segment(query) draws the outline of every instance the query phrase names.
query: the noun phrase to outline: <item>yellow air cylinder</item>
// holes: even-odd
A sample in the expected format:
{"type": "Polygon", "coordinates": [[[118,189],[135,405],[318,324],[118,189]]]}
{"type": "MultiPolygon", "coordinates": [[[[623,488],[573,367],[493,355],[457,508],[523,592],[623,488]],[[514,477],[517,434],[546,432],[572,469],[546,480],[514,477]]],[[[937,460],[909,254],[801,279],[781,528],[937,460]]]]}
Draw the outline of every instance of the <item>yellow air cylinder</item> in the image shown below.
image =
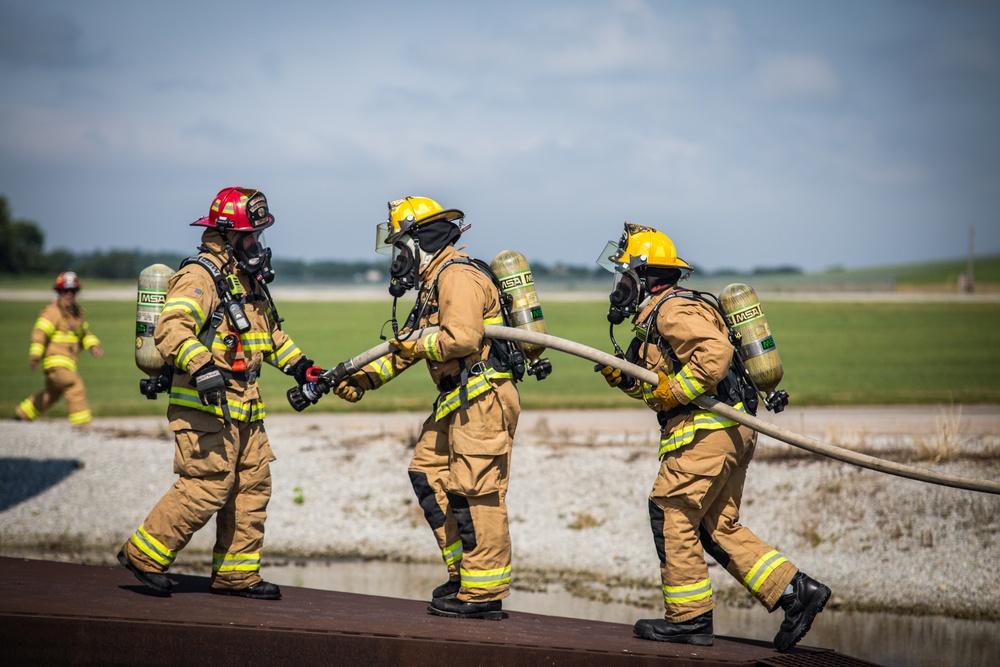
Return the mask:
{"type": "Polygon", "coordinates": [[[736,283],[728,286],[720,293],[719,298],[725,317],[729,325],[739,337],[739,353],[751,377],[761,391],[768,393],[776,388],[783,376],[783,367],[767,322],[755,290],[746,284],[736,283]]]}
{"type": "Polygon", "coordinates": [[[155,347],[153,334],[165,302],[168,281],[174,273],[173,269],[163,264],[154,264],[140,271],[138,282],[136,320],[135,359],[137,367],[151,377],[157,376],[165,362],[155,347]]]}
{"type": "MultiPolygon", "coordinates": [[[[534,284],[531,269],[525,257],[516,251],[506,250],[499,253],[489,265],[498,278],[503,292],[512,299],[511,306],[512,325],[525,330],[543,333],[547,333],[543,313],[534,284]]],[[[524,343],[520,343],[521,349],[527,359],[532,362],[536,361],[545,350],[543,346],[524,343]]]]}

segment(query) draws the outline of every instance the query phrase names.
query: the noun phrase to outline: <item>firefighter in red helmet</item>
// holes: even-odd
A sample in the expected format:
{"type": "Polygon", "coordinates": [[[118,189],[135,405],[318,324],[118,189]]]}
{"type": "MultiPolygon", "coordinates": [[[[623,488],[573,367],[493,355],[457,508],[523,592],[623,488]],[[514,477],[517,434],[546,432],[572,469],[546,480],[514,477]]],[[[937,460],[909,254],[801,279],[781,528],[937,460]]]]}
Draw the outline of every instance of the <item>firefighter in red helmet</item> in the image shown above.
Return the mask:
{"type": "Polygon", "coordinates": [[[54,287],[58,297],[40,313],[32,329],[28,364],[33,371],[41,362],[45,375],[45,385],[41,391],[21,402],[16,408],[15,415],[18,420],[32,421],[36,419],[61,397],[65,396],[69,420],[73,426],[87,426],[92,419],[82,379],[78,372],[77,361],[80,349],[89,350],[96,359],[104,356],[99,340],[90,330],[85,317],[85,311],[77,302],[76,298],[82,284],[76,272],[66,271],[57,276],[54,287]]]}
{"type": "Polygon", "coordinates": [[[270,461],[275,460],[263,424],[265,409],[257,381],[264,362],[304,383],[308,374],[320,372],[283,330],[267,285],[274,278],[270,263],[271,251],[263,241],[262,232],[275,222],[263,192],[233,186],[218,192],[207,215],[191,224],[204,228],[199,255],[187,259],[169,281],[163,310],[154,332],[156,348],[172,369],[167,417],[175,438],[174,470],[179,477],[121,549],[117,559],[145,585],[162,595],[170,595],[171,583],[165,574],[179,552],[212,517],[216,517],[216,540],[213,552],[211,593],[262,599],[280,599],[280,588],[259,576],[266,510],[271,493],[270,461]]]}

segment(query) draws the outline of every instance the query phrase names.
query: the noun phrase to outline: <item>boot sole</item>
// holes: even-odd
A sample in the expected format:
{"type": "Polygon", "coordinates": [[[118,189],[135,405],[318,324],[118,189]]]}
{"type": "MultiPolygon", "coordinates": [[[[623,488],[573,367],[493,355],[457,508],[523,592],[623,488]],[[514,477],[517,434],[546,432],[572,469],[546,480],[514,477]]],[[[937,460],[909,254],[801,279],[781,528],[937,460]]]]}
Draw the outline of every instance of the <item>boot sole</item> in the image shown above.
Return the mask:
{"type": "Polygon", "coordinates": [[[128,560],[123,552],[119,552],[116,557],[121,565],[132,573],[142,584],[162,597],[171,597],[171,592],[170,588],[166,588],[155,584],[147,578],[146,573],[134,567],[128,560]]]}
{"type": "Polygon", "coordinates": [[[805,622],[801,630],[792,640],[781,645],[776,644],[776,647],[779,652],[786,652],[792,649],[809,632],[817,614],[822,612],[832,593],[831,589],[824,586],[822,598],[807,607],[805,622]]]}
{"type": "Polygon", "coordinates": [[[245,597],[249,599],[270,600],[280,600],[281,596],[280,593],[276,595],[264,595],[248,593],[247,591],[235,589],[226,589],[210,588],[209,592],[216,595],[245,597]]]}
{"type": "Polygon", "coordinates": [[[504,612],[501,610],[465,614],[453,612],[448,612],[429,605],[427,609],[430,614],[451,618],[472,619],[496,620],[502,620],[504,617],[504,612]]]}
{"type": "Polygon", "coordinates": [[[635,633],[637,637],[648,640],[670,643],[680,643],[703,646],[710,646],[714,644],[714,635],[708,634],[684,635],[666,637],[658,635],[654,633],[635,633]]]}

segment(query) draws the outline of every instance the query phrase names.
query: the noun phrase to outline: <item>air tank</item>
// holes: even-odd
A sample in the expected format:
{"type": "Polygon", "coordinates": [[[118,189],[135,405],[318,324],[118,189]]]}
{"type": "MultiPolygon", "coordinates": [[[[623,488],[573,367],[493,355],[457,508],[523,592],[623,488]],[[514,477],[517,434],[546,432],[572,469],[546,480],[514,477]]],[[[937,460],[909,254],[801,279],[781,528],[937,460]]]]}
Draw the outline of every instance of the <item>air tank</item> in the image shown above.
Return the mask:
{"type": "Polygon", "coordinates": [[[755,290],[746,284],[734,283],[723,289],[718,298],[728,324],[739,337],[739,353],[751,377],[762,392],[768,393],[776,388],[783,376],[783,367],[767,322],[755,290]]]}
{"type": "Polygon", "coordinates": [[[151,377],[157,376],[165,362],[155,347],[153,334],[165,302],[168,281],[175,272],[169,267],[163,264],[154,264],[140,271],[138,279],[136,318],[135,361],[138,368],[151,377]]]}
{"type": "MultiPolygon", "coordinates": [[[[543,313],[534,284],[531,269],[525,257],[516,251],[506,250],[499,253],[489,265],[499,280],[503,293],[510,297],[511,326],[525,330],[543,333],[547,333],[543,313]]],[[[532,362],[536,361],[546,349],[542,346],[520,342],[520,347],[526,358],[532,362]]]]}

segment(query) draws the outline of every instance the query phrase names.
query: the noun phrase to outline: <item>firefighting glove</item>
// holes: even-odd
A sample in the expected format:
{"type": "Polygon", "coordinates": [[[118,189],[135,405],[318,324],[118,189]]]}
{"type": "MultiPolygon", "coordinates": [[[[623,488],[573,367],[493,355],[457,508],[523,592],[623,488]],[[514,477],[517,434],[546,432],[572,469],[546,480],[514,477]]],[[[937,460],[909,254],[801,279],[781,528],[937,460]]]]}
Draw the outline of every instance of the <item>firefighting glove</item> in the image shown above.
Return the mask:
{"type": "Polygon", "coordinates": [[[194,372],[192,382],[195,386],[203,405],[222,406],[226,401],[226,388],[228,384],[221,372],[213,362],[209,362],[194,372]]]}
{"type": "Polygon", "coordinates": [[[338,384],[334,389],[334,393],[342,399],[352,403],[358,402],[366,391],[375,389],[368,375],[363,370],[353,374],[338,384]]]}
{"type": "Polygon", "coordinates": [[[595,372],[600,372],[604,377],[607,383],[611,387],[617,387],[625,391],[630,391],[635,385],[637,381],[630,376],[622,374],[621,370],[609,365],[602,366],[601,364],[597,364],[594,368],[595,372]]]}
{"type": "Polygon", "coordinates": [[[662,412],[678,407],[681,403],[675,396],[670,387],[670,379],[668,375],[661,371],[657,371],[659,380],[658,384],[652,393],[653,398],[660,403],[662,412]]]}
{"type": "MultiPolygon", "coordinates": [[[[314,361],[304,356],[285,370],[286,374],[293,376],[297,383],[301,385],[314,380],[310,380],[307,376],[308,371],[312,368],[320,368],[314,366],[314,361]]],[[[312,375],[318,375],[318,372],[312,375]]]]}
{"type": "Polygon", "coordinates": [[[389,343],[394,347],[397,354],[405,359],[421,359],[426,358],[426,354],[419,340],[410,339],[406,340],[393,340],[389,343]]]}
{"type": "Polygon", "coordinates": [[[622,374],[620,370],[609,365],[603,367],[599,365],[595,367],[595,371],[600,372],[610,387],[618,387],[622,381],[622,374]]]}
{"type": "Polygon", "coordinates": [[[350,384],[348,380],[343,380],[334,389],[334,393],[340,398],[351,403],[355,403],[361,400],[365,390],[359,387],[350,384]]]}

